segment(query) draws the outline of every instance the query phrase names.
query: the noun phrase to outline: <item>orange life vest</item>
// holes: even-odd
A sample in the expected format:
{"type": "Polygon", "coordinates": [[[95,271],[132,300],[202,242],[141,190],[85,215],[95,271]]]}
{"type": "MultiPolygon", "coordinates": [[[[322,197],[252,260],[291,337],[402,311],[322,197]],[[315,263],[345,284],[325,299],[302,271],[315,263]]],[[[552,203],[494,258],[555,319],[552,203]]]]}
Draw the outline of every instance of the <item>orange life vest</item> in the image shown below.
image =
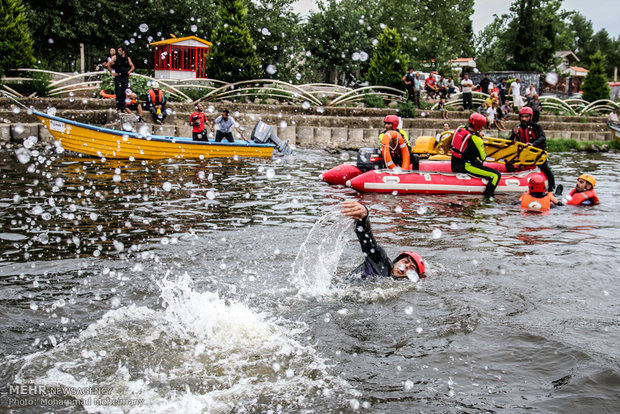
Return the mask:
{"type": "Polygon", "coordinates": [[[578,205],[582,204],[585,200],[591,200],[593,205],[599,204],[599,200],[596,194],[593,189],[583,192],[576,193],[576,189],[572,189],[570,193],[571,199],[566,203],[569,205],[578,205]]]}
{"type": "Polygon", "coordinates": [[[530,211],[549,211],[551,206],[551,193],[547,193],[544,197],[540,198],[533,197],[529,192],[525,192],[518,201],[521,201],[521,207],[530,211]]]}
{"type": "Polygon", "coordinates": [[[460,127],[454,132],[450,149],[453,156],[457,158],[462,158],[462,156],[467,147],[469,139],[473,134],[464,127],[460,127]]]}
{"type": "Polygon", "coordinates": [[[156,99],[156,98],[154,90],[150,89],[148,92],[150,97],[150,101],[154,104],[161,104],[163,101],[163,92],[160,88],[160,90],[158,90],[157,102],[156,99]]]}
{"type": "Polygon", "coordinates": [[[386,167],[393,169],[397,167],[397,166],[392,159],[391,152],[392,147],[391,146],[392,142],[396,142],[400,149],[402,160],[402,164],[400,167],[404,170],[410,169],[410,151],[402,135],[396,131],[391,130],[384,133],[381,144],[382,154],[386,167]]]}

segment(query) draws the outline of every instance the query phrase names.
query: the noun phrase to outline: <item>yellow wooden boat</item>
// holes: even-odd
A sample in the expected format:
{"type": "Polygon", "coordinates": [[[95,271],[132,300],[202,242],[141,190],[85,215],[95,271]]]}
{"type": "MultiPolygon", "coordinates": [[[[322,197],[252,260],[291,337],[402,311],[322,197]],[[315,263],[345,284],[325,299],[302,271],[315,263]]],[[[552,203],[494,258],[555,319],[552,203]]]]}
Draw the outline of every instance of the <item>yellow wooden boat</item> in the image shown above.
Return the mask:
{"type": "Polygon", "coordinates": [[[121,159],[164,159],[168,158],[185,159],[225,157],[270,157],[275,147],[274,144],[249,142],[237,140],[233,143],[222,143],[195,141],[190,138],[154,135],[146,136],[140,133],[123,131],[90,125],[59,117],[54,116],[34,110],[33,113],[38,117],[54,138],[66,150],[91,156],[121,159]]]}
{"type": "MultiPolygon", "coordinates": [[[[494,160],[497,161],[502,160],[507,163],[515,165],[541,165],[546,161],[547,155],[547,151],[518,142],[492,137],[482,137],[488,161],[494,160]]],[[[427,158],[431,160],[447,160],[451,159],[450,147],[452,139],[453,131],[445,131],[440,135],[438,143],[436,138],[432,136],[421,136],[417,138],[411,152],[417,154],[422,158],[427,158]]]]}

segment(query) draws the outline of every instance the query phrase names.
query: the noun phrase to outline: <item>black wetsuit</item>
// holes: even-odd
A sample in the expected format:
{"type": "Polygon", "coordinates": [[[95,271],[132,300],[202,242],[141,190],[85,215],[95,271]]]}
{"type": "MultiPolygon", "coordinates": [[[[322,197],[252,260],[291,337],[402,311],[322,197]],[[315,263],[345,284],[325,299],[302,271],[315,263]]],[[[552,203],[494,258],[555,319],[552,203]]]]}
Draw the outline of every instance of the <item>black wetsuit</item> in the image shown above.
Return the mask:
{"type": "Polygon", "coordinates": [[[388,258],[385,251],[376,241],[372,233],[370,223],[367,215],[365,218],[359,221],[355,221],[355,231],[361,246],[362,250],[365,255],[365,259],[363,263],[358,266],[354,271],[349,274],[349,277],[360,275],[363,278],[374,276],[391,277],[394,266],[393,262],[388,258]]]}
{"type": "Polygon", "coordinates": [[[129,85],[129,75],[128,73],[130,69],[129,58],[125,56],[116,55],[116,59],[113,65],[111,66],[117,74],[114,78],[116,101],[116,109],[124,113],[126,104],[126,91],[129,85]]]}
{"type": "MultiPolygon", "coordinates": [[[[546,149],[546,136],[542,128],[538,123],[531,122],[524,128],[520,125],[518,126],[519,130],[519,134],[512,133],[510,140],[517,142],[530,143],[535,147],[544,150],[546,149]]],[[[544,163],[538,166],[542,173],[546,176],[548,183],[548,190],[552,193],[555,188],[555,178],[547,159],[544,163]]],[[[508,171],[514,171],[514,166],[507,164],[506,166],[508,171]]]]}

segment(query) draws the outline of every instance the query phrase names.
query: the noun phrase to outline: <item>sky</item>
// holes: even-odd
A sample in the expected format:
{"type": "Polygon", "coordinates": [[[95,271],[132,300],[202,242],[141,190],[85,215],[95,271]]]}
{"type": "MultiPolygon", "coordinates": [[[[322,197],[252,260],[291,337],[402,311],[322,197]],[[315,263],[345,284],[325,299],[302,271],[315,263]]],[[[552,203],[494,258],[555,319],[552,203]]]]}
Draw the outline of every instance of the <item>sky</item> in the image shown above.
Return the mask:
{"type": "MultiPolygon", "coordinates": [[[[573,10],[579,12],[592,22],[594,33],[603,28],[614,38],[620,36],[620,25],[618,22],[620,15],[620,0],[593,0],[589,1],[583,0],[564,0],[562,8],[566,10],[573,10]]],[[[500,15],[509,11],[512,0],[475,0],[474,10],[474,14],[472,18],[474,31],[478,32],[493,21],[493,14],[500,15]]],[[[314,0],[298,0],[294,5],[295,11],[302,14],[307,14],[312,10],[316,12],[317,8],[314,0]]]]}

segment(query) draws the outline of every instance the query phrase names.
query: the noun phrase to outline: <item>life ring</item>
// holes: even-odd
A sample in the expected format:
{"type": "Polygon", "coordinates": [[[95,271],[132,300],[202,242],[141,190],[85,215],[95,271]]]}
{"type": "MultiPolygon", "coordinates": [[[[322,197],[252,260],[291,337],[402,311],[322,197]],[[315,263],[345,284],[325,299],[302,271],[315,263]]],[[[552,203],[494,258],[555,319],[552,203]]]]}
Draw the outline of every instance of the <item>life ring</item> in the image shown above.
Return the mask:
{"type": "Polygon", "coordinates": [[[450,149],[452,138],[454,131],[445,131],[440,134],[439,139],[437,143],[437,152],[440,154],[448,154],[450,153],[450,149]]]}
{"type": "Polygon", "coordinates": [[[398,166],[393,161],[390,152],[391,148],[396,148],[391,146],[392,142],[396,142],[400,149],[402,160],[402,166],[399,166],[404,170],[408,170],[410,167],[410,151],[402,135],[396,131],[392,130],[384,133],[381,144],[382,150],[382,155],[387,168],[393,169],[398,166]]]}
{"type": "Polygon", "coordinates": [[[100,94],[101,97],[106,98],[115,99],[116,97],[116,95],[114,94],[109,94],[104,91],[106,90],[101,90],[99,94],[100,94]]]}

